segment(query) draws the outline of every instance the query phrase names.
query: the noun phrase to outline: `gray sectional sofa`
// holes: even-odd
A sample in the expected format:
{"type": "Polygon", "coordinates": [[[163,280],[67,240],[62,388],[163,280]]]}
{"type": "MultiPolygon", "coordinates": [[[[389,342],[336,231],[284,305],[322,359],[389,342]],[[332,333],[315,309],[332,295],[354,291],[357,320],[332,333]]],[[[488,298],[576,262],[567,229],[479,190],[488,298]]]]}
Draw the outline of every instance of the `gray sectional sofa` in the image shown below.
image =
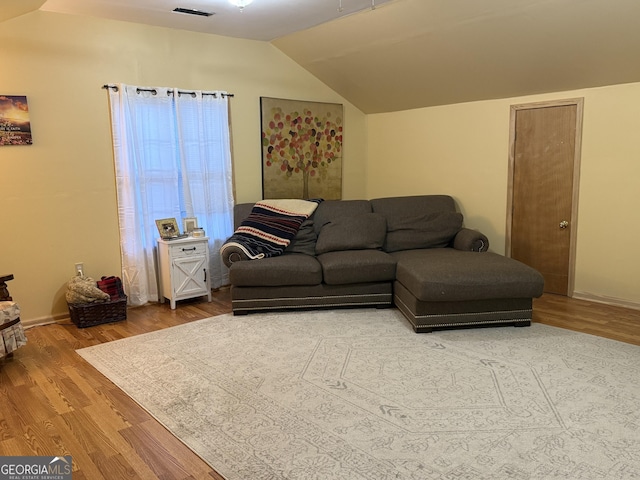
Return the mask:
{"type": "MultiPolygon", "coordinates": [[[[246,260],[232,251],[226,251],[222,258],[230,269],[232,307],[234,314],[274,310],[373,306],[378,307],[397,307],[411,323],[416,333],[445,328],[499,325],[530,326],[532,314],[532,299],[543,294],[543,278],[539,272],[515,260],[488,251],[489,243],[486,235],[463,226],[463,218],[452,197],[444,195],[422,195],[364,200],[334,200],[320,203],[312,216],[303,223],[294,239],[282,255],[258,260],[246,260]]],[[[250,214],[253,204],[237,204],[234,212],[236,228],[250,214]]]]}

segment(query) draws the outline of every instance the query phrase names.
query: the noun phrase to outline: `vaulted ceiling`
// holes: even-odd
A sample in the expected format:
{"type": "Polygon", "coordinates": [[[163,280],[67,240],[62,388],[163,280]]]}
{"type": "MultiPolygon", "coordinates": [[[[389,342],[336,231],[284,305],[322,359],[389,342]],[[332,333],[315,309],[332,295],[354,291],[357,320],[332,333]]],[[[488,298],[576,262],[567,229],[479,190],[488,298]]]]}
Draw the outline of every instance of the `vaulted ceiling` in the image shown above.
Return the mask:
{"type": "Polygon", "coordinates": [[[156,0],[3,0],[0,18],[37,8],[74,14],[92,15],[223,35],[268,41],[366,113],[388,112],[430,106],[568,90],[640,81],[640,0],[255,0],[242,11],[223,0],[156,0]],[[216,13],[209,17],[182,15],[171,12],[175,7],[195,8],[216,13]]]}

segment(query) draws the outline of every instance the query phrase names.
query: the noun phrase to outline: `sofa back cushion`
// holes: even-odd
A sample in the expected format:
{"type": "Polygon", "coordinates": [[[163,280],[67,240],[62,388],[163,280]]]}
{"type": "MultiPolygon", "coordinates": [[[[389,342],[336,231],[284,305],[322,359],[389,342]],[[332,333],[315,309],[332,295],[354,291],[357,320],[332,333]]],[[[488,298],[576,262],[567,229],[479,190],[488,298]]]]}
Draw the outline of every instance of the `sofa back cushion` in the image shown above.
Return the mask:
{"type": "Polygon", "coordinates": [[[319,204],[313,216],[314,222],[314,230],[318,236],[324,225],[330,222],[335,222],[339,220],[346,219],[365,213],[372,213],[372,208],[370,202],[366,200],[326,200],[319,204]]]}
{"type": "Polygon", "coordinates": [[[381,215],[374,213],[362,213],[354,216],[338,218],[327,223],[322,227],[318,236],[315,251],[318,255],[329,252],[353,250],[380,249],[384,245],[387,227],[385,218],[381,215]]]}
{"type": "Polygon", "coordinates": [[[456,211],[455,203],[452,197],[445,195],[425,195],[421,196],[394,197],[371,200],[373,211],[382,215],[386,218],[387,232],[383,249],[388,252],[425,248],[435,248],[448,246],[456,234],[462,227],[463,218],[462,214],[456,211]]]}
{"type": "MultiPolygon", "coordinates": [[[[314,227],[314,213],[310,217],[303,222],[294,238],[283,253],[301,253],[309,255],[315,255],[315,245],[317,237],[314,227]]],[[[250,215],[255,203],[242,203],[234,205],[234,230],[238,228],[246,218],[250,215]]]]}
{"type": "Polygon", "coordinates": [[[234,232],[242,223],[250,214],[252,210],[256,203],[243,203],[239,204],[234,204],[234,232]]]}
{"type": "Polygon", "coordinates": [[[295,237],[294,238],[286,249],[284,253],[300,253],[308,255],[315,255],[315,249],[317,237],[314,228],[313,215],[303,222],[295,237]]]}

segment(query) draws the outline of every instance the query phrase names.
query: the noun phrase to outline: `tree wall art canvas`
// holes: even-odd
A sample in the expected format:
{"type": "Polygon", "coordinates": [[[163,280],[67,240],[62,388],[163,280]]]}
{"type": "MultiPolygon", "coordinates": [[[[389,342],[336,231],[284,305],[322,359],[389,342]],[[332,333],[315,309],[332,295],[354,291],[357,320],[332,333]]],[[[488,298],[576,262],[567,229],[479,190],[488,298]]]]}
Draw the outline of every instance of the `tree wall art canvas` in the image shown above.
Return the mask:
{"type": "Polygon", "coordinates": [[[18,96],[0,95],[0,146],[9,145],[32,145],[32,139],[27,98],[26,96],[18,96]]]}
{"type": "Polygon", "coordinates": [[[342,189],[342,169],[343,105],[337,104],[261,97],[262,172],[263,176],[263,199],[296,198],[300,199],[321,198],[328,200],[341,199],[342,189]]]}

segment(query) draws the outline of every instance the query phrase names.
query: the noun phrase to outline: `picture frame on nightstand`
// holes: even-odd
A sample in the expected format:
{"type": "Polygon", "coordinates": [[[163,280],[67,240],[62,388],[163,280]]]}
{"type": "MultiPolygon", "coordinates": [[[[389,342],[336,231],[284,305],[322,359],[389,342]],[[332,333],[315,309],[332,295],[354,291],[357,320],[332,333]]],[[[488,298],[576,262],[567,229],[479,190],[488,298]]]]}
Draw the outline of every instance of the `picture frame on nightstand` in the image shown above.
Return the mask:
{"type": "Polygon", "coordinates": [[[189,218],[185,218],[182,220],[183,226],[183,233],[187,234],[191,234],[194,230],[198,228],[198,222],[197,218],[193,217],[187,217],[189,218]]]}
{"type": "Polygon", "coordinates": [[[175,218],[167,218],[163,219],[155,220],[161,239],[171,239],[180,236],[180,231],[177,222],[175,218]]]}

